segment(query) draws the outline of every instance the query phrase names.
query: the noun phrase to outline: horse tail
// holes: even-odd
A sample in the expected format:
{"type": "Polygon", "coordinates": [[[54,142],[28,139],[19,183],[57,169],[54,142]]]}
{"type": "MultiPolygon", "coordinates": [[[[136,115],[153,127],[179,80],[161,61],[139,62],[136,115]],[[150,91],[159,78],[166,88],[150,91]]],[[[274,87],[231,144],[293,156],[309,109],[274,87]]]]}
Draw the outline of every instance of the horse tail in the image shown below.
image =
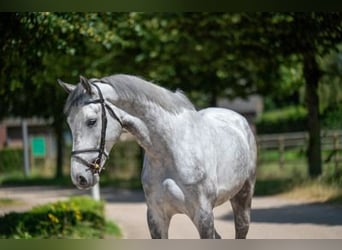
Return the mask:
{"type": "Polygon", "coordinates": [[[257,158],[257,145],[255,135],[252,130],[248,123],[248,128],[246,128],[247,134],[247,138],[249,146],[250,155],[249,170],[249,179],[251,182],[254,189],[254,187],[256,176],[257,158]]]}

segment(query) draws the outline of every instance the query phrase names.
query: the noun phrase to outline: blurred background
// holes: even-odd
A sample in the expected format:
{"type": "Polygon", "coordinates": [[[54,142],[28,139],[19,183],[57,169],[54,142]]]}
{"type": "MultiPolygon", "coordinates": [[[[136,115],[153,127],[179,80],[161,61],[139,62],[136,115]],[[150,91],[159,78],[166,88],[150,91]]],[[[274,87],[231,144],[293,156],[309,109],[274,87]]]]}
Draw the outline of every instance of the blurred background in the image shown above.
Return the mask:
{"type": "MultiPolygon", "coordinates": [[[[247,118],[257,137],[259,150],[256,195],[274,194],[301,189],[301,195],[316,196],[321,199],[342,200],[341,131],[342,108],[342,13],[284,13],[137,13],[133,12],[97,13],[14,12],[0,14],[0,49],[0,182],[0,186],[23,185],[72,185],[69,175],[71,143],[71,137],[63,110],[67,95],[57,83],[58,78],[73,84],[77,84],[80,74],[90,78],[122,73],[137,75],[171,90],[182,89],[198,109],[212,106],[231,108],[247,118]]],[[[143,153],[130,134],[123,134],[121,141],[113,148],[105,171],[102,175],[101,185],[140,189],[140,175],[143,153]]]]}

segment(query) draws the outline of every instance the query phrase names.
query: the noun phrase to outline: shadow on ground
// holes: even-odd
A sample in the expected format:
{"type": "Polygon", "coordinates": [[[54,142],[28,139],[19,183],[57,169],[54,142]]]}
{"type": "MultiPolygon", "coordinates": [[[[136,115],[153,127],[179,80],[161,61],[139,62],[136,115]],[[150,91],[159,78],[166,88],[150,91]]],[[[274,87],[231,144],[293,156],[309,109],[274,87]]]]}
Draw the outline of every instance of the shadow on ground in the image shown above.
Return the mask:
{"type": "Polygon", "coordinates": [[[118,189],[108,188],[106,189],[102,189],[101,192],[101,198],[102,198],[108,202],[123,202],[128,203],[141,202],[145,202],[145,197],[143,192],[138,190],[132,190],[118,189]]]}
{"type": "MultiPolygon", "coordinates": [[[[329,225],[333,226],[342,225],[342,211],[341,207],[337,207],[329,205],[325,205],[317,203],[311,203],[307,204],[288,205],[280,207],[268,208],[257,208],[252,210],[251,218],[252,222],[263,223],[279,223],[302,224],[312,224],[329,225]]],[[[227,214],[218,219],[229,220],[233,220],[233,213],[227,214]]]]}

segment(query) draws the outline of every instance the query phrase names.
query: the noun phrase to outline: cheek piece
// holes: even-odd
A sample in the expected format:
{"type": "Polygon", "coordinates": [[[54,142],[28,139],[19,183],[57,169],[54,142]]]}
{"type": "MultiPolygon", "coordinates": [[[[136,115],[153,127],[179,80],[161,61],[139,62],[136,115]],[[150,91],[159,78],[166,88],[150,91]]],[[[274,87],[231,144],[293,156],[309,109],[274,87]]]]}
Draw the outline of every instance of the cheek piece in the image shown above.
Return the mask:
{"type": "Polygon", "coordinates": [[[87,171],[91,171],[94,174],[98,174],[102,171],[103,167],[101,164],[104,155],[106,159],[109,157],[107,152],[105,152],[105,140],[107,125],[107,121],[106,108],[111,116],[117,120],[122,127],[123,127],[122,123],[120,119],[110,107],[110,106],[106,104],[101,91],[99,87],[93,83],[97,82],[104,83],[103,81],[99,80],[95,80],[89,83],[94,86],[98,93],[99,99],[91,100],[85,103],[85,105],[94,104],[101,104],[101,118],[102,124],[101,131],[101,135],[99,148],[91,148],[87,149],[75,150],[71,152],[71,156],[79,161],[83,164],[88,167],[87,171]],[[92,153],[94,152],[98,152],[98,156],[94,160],[90,162],[78,155],[88,153],[92,153]]]}

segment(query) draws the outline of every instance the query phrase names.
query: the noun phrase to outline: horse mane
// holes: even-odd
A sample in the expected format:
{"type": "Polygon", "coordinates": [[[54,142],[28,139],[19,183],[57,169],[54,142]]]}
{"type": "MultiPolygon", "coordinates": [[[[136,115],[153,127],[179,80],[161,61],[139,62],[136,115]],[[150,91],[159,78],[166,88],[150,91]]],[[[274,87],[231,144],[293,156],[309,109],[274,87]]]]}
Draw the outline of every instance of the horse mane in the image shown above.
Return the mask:
{"type": "Polygon", "coordinates": [[[129,100],[137,100],[141,102],[150,102],[155,104],[167,111],[174,114],[182,112],[185,109],[191,110],[195,110],[195,108],[189,100],[182,92],[178,90],[174,92],[151,83],[139,77],[130,75],[118,74],[107,77],[102,78],[101,80],[111,85],[118,94],[120,99],[129,100]]]}
{"type": "MultiPolygon", "coordinates": [[[[171,92],[171,91],[161,87],[135,76],[122,74],[118,74],[99,79],[102,82],[108,84],[113,88],[122,100],[129,100],[154,103],[170,113],[176,114],[181,112],[185,109],[191,110],[195,110],[195,108],[189,100],[181,91],[171,92]]],[[[85,101],[90,99],[92,97],[87,94],[81,84],[78,84],[74,90],[69,94],[64,107],[64,112],[67,116],[73,106],[83,105],[85,101]]],[[[97,79],[89,79],[91,81],[97,79]]]]}

